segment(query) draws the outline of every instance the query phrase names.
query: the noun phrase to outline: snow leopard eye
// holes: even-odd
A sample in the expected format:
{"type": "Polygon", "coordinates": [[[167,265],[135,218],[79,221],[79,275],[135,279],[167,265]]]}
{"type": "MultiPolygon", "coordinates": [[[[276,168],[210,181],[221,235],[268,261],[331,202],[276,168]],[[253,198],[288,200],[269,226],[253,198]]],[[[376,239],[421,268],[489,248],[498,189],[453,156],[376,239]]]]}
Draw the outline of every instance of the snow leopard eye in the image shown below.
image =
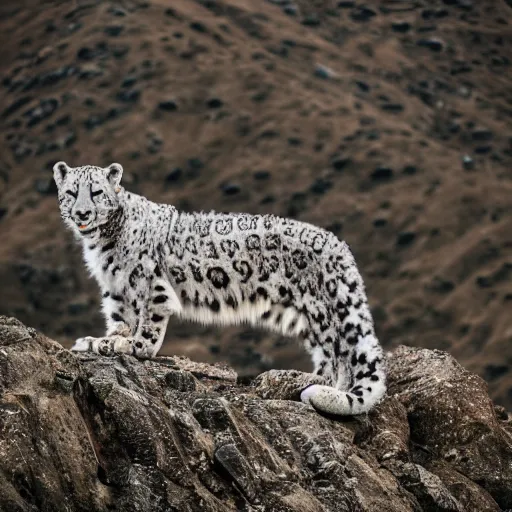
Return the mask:
{"type": "Polygon", "coordinates": [[[98,190],[96,191],[91,191],[91,197],[93,198],[102,194],[103,192],[102,190],[98,190]]]}
{"type": "Polygon", "coordinates": [[[75,199],[76,199],[78,194],[70,190],[67,190],[66,193],[71,196],[75,199]]]}

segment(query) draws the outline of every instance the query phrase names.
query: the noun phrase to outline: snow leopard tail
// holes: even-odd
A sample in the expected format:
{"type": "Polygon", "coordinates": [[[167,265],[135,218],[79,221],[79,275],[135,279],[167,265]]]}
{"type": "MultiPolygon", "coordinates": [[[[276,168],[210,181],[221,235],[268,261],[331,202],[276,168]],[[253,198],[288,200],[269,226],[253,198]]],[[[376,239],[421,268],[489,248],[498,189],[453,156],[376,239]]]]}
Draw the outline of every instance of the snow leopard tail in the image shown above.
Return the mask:
{"type": "Polygon", "coordinates": [[[338,317],[340,329],[339,336],[333,343],[333,373],[331,377],[334,387],[316,384],[311,385],[302,391],[301,400],[326,413],[336,415],[353,415],[367,412],[382,399],[386,391],[386,376],[383,351],[376,336],[363,282],[347,243],[341,242],[336,259],[331,260],[338,271],[335,313],[338,317]]]}
{"type": "Polygon", "coordinates": [[[311,404],[315,409],[328,414],[338,416],[356,415],[368,412],[382,399],[386,392],[386,378],[382,350],[369,354],[362,349],[362,345],[371,342],[367,335],[361,345],[354,349],[349,357],[348,364],[344,365],[351,368],[352,374],[351,382],[348,388],[342,389],[325,385],[313,384],[304,389],[300,396],[302,402],[311,404]]]}

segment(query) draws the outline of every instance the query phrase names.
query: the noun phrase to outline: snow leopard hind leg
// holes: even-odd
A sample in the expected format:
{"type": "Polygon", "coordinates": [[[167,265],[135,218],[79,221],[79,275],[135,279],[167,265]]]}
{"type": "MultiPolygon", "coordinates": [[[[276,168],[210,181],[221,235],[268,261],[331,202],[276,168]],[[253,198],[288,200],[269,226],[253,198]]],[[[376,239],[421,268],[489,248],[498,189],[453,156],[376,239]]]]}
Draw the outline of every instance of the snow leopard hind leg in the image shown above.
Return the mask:
{"type": "Polygon", "coordinates": [[[335,416],[355,415],[367,412],[381,400],[386,391],[384,360],[383,353],[375,333],[362,279],[347,245],[336,240],[324,256],[320,258],[315,272],[291,275],[296,287],[292,298],[294,304],[306,318],[301,334],[306,349],[311,355],[314,369],[312,374],[281,370],[268,372],[256,381],[260,394],[268,397],[298,399],[320,412],[335,416]]]}
{"type": "Polygon", "coordinates": [[[344,416],[366,413],[381,400],[386,390],[384,369],[382,359],[382,352],[373,331],[364,333],[360,324],[353,325],[347,318],[346,305],[337,304],[339,310],[331,308],[324,308],[322,303],[312,301],[305,326],[301,333],[305,348],[311,355],[314,368],[313,373],[306,373],[294,370],[270,370],[257,377],[254,382],[258,394],[265,398],[299,400],[310,405],[318,412],[333,416],[344,416]]]}
{"type": "Polygon", "coordinates": [[[142,299],[132,299],[128,296],[113,295],[113,300],[111,294],[103,298],[116,301],[116,308],[113,312],[104,301],[104,308],[107,318],[107,334],[103,337],[86,337],[77,339],[71,350],[77,352],[91,352],[106,356],[114,356],[118,354],[128,354],[142,359],[155,357],[163,342],[168,322],[171,314],[178,313],[181,306],[172,288],[165,279],[157,278],[151,281],[149,296],[142,299]]]}
{"type": "Polygon", "coordinates": [[[335,300],[330,303],[325,317],[310,317],[311,332],[306,342],[306,347],[312,355],[314,366],[314,373],[325,378],[329,385],[313,383],[302,390],[300,397],[302,402],[312,405],[316,410],[335,416],[355,415],[367,412],[381,400],[386,391],[384,360],[383,352],[374,332],[373,323],[361,278],[355,266],[351,266],[339,279],[335,300]]]}

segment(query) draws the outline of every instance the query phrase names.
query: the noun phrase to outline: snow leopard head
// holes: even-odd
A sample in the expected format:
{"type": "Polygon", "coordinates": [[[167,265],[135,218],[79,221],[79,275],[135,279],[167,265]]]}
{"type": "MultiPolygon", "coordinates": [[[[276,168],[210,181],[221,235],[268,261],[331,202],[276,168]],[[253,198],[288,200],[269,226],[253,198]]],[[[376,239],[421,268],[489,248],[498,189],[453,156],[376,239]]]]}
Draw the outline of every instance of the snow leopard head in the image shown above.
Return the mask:
{"type": "Polygon", "coordinates": [[[73,168],[69,167],[66,163],[61,161],[54,165],[54,178],[57,185],[61,214],[64,221],[75,233],[86,235],[97,231],[99,227],[107,223],[113,217],[120,207],[119,194],[121,190],[120,184],[123,169],[120,164],[114,163],[106,168],[91,166],[84,166],[73,168]]]}

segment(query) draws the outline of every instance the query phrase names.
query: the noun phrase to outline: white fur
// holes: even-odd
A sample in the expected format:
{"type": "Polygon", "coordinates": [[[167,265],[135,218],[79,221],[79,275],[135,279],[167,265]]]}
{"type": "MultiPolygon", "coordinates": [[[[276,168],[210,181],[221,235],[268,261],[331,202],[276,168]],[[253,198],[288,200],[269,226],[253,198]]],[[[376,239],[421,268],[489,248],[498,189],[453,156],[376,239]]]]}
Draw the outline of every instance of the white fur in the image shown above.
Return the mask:
{"type": "Polygon", "coordinates": [[[121,188],[122,166],[113,163],[106,168],[88,166],[72,168],[60,161],[54,168],[63,220],[82,242],[86,266],[99,285],[103,298],[102,308],[107,322],[106,336],[98,338],[85,337],[77,340],[73,349],[79,351],[89,350],[106,355],[129,353],[139,357],[155,357],[162,344],[171,315],[205,324],[232,325],[243,323],[264,327],[281,334],[305,338],[305,347],[311,355],[315,373],[324,377],[332,386],[311,385],[302,392],[302,400],[321,410],[335,414],[351,414],[367,411],[386,393],[382,351],[375,334],[362,280],[348,246],[331,233],[306,223],[265,215],[178,212],[172,205],[157,204],[121,188]]]}

